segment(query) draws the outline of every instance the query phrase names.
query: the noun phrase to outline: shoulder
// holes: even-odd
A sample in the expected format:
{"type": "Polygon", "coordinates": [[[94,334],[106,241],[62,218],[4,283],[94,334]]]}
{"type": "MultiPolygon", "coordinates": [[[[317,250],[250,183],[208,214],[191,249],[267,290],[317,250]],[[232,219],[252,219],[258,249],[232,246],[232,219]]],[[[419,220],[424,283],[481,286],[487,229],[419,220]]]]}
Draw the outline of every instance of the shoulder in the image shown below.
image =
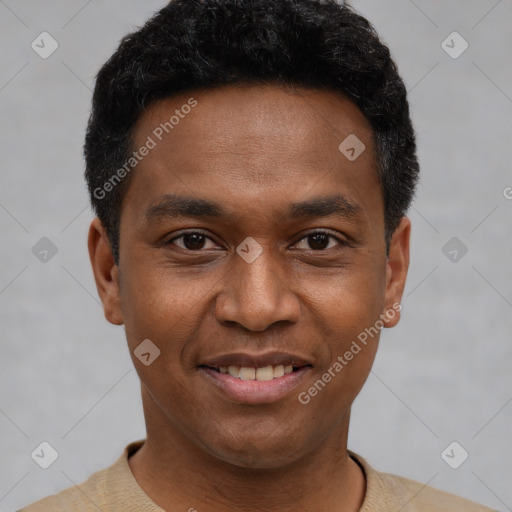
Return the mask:
{"type": "Polygon", "coordinates": [[[96,512],[104,506],[104,483],[106,474],[109,468],[98,471],[90,476],[87,480],[79,485],[75,485],[67,488],[56,494],[42,499],[22,509],[17,512],[70,512],[74,511],[89,512],[96,512]]]}
{"type": "Polygon", "coordinates": [[[366,493],[361,512],[394,512],[398,510],[405,512],[496,512],[489,508],[451,493],[446,492],[414,480],[388,473],[379,472],[372,468],[366,460],[357,454],[350,452],[351,457],[358,463],[365,473],[367,484],[366,493]]]}
{"type": "Polygon", "coordinates": [[[110,510],[111,503],[120,504],[119,510],[159,510],[155,507],[147,507],[148,498],[137,484],[129,468],[128,461],[129,456],[137,450],[143,444],[144,440],[139,440],[131,443],[125,447],[121,456],[110,466],[94,473],[85,482],[67,488],[56,494],[42,499],[18,511],[19,512],[98,512],[98,510],[110,510]]]}
{"type": "Polygon", "coordinates": [[[401,507],[403,507],[403,512],[414,512],[418,511],[439,512],[492,512],[492,509],[451,493],[446,492],[410,479],[387,473],[378,473],[385,486],[399,497],[401,507]]]}

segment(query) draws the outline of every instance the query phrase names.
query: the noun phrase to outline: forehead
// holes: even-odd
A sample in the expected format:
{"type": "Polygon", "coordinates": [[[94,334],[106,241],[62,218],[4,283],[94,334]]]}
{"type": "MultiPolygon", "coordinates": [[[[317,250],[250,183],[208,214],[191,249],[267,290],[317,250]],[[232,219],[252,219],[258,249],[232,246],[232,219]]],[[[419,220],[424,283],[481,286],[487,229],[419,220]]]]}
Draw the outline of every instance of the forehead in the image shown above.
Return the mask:
{"type": "Polygon", "coordinates": [[[162,136],[169,145],[177,137],[192,144],[197,143],[206,149],[214,149],[221,141],[224,147],[237,145],[243,137],[251,136],[255,144],[262,141],[268,142],[274,140],[283,142],[287,139],[292,143],[300,140],[305,154],[317,147],[321,138],[342,140],[350,134],[355,134],[362,138],[371,138],[372,129],[365,116],[354,103],[334,91],[314,89],[293,88],[277,85],[251,86],[231,85],[208,89],[200,89],[161,100],[151,104],[141,117],[135,128],[135,136],[140,143],[142,138],[164,124],[162,136]],[[195,107],[188,107],[193,102],[195,107]]]}
{"type": "Polygon", "coordinates": [[[324,192],[340,192],[357,202],[369,193],[369,186],[379,189],[372,129],[364,115],[353,103],[334,92],[314,89],[291,89],[280,86],[243,86],[237,85],[208,90],[197,90],[174,96],[154,103],[143,113],[134,130],[133,149],[137,150],[152,141],[152,148],[136,167],[126,198],[140,203],[164,194],[199,195],[235,205],[235,195],[242,204],[249,202],[267,206],[271,202],[278,202],[288,196],[291,203],[310,193],[317,197],[324,192]],[[349,158],[354,153],[346,153],[346,140],[358,152],[364,149],[356,159],[349,158]]]}

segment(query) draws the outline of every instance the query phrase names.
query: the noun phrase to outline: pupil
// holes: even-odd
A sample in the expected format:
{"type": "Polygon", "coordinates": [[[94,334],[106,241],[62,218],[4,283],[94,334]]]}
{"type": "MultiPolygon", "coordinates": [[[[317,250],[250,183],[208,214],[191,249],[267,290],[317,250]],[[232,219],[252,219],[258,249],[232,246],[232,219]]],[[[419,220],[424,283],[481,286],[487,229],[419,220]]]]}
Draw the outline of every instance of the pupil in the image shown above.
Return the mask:
{"type": "Polygon", "coordinates": [[[316,233],[318,234],[310,235],[309,238],[310,242],[310,246],[315,250],[323,249],[328,246],[329,240],[329,235],[322,233],[316,233]],[[320,245],[320,247],[317,246],[320,245]]]}
{"type": "Polygon", "coordinates": [[[204,244],[204,235],[198,234],[185,234],[183,239],[184,243],[185,246],[190,250],[196,250],[201,248],[204,244]]]}

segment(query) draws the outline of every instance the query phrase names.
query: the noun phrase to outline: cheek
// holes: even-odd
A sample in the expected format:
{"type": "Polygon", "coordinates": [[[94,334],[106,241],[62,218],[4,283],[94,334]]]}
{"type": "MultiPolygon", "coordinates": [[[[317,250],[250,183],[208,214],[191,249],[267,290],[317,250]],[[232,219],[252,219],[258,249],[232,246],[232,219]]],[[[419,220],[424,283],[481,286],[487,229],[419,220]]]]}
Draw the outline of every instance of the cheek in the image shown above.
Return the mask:
{"type": "Polygon", "coordinates": [[[384,305],[385,275],[384,268],[377,265],[373,267],[366,262],[359,271],[355,266],[344,274],[322,282],[320,287],[318,281],[306,289],[305,293],[310,299],[308,307],[312,315],[312,322],[316,323],[321,337],[319,344],[321,348],[319,362],[316,372],[315,381],[319,379],[326,384],[318,383],[317,387],[327,400],[340,400],[347,403],[351,401],[360,390],[370,371],[378,346],[380,329],[383,325],[381,318],[384,305]]]}
{"type": "Polygon", "coordinates": [[[149,263],[126,268],[126,274],[130,277],[123,282],[121,296],[127,342],[134,366],[141,380],[153,396],[153,400],[159,404],[159,398],[172,394],[173,398],[172,403],[180,403],[181,408],[194,398],[184,384],[193,374],[190,353],[191,347],[196,346],[196,341],[205,337],[201,330],[205,320],[211,312],[207,294],[214,284],[213,275],[182,279],[175,269],[156,268],[149,263]],[[138,358],[145,339],[151,341],[150,347],[158,356],[147,366],[143,358],[138,358]]]}
{"type": "Polygon", "coordinates": [[[121,303],[127,331],[137,336],[162,338],[162,342],[171,336],[189,328],[201,305],[201,300],[205,295],[205,290],[209,289],[208,283],[200,279],[183,281],[176,277],[174,269],[152,269],[150,265],[139,265],[137,268],[133,267],[126,272],[129,277],[123,284],[121,291],[121,303]]]}
{"type": "Polygon", "coordinates": [[[319,275],[314,280],[302,275],[302,287],[303,299],[313,316],[313,321],[317,319],[322,327],[331,335],[339,338],[340,344],[338,348],[342,348],[347,339],[355,337],[364,329],[374,324],[383,310],[385,302],[385,265],[361,258],[340,271],[329,275],[319,275]]]}
{"type": "Polygon", "coordinates": [[[371,370],[378,347],[380,332],[380,324],[379,301],[375,301],[371,295],[360,294],[346,298],[328,311],[326,305],[324,309],[323,332],[321,343],[319,362],[306,386],[300,390],[299,401],[317,412],[311,416],[323,415],[327,424],[331,424],[334,419],[346,413],[363,386],[371,370]]]}

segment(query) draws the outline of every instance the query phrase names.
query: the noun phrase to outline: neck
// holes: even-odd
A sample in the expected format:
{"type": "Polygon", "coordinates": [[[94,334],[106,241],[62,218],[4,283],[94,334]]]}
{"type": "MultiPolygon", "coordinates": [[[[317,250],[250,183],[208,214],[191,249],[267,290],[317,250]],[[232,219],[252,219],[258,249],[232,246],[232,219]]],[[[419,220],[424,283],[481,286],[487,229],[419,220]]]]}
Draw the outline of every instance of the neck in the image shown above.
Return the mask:
{"type": "Polygon", "coordinates": [[[242,510],[274,512],[291,512],[298,509],[309,510],[330,510],[338,512],[358,512],[364,499],[366,483],[361,469],[355,461],[351,459],[347,451],[348,426],[350,413],[341,419],[326,439],[310,453],[304,455],[299,459],[280,467],[268,469],[258,469],[242,467],[220,460],[204,450],[181,432],[164,415],[143,391],[143,400],[147,431],[147,441],[129,460],[129,466],[139,485],[156,504],[165,510],[188,510],[229,511],[242,510]]]}

